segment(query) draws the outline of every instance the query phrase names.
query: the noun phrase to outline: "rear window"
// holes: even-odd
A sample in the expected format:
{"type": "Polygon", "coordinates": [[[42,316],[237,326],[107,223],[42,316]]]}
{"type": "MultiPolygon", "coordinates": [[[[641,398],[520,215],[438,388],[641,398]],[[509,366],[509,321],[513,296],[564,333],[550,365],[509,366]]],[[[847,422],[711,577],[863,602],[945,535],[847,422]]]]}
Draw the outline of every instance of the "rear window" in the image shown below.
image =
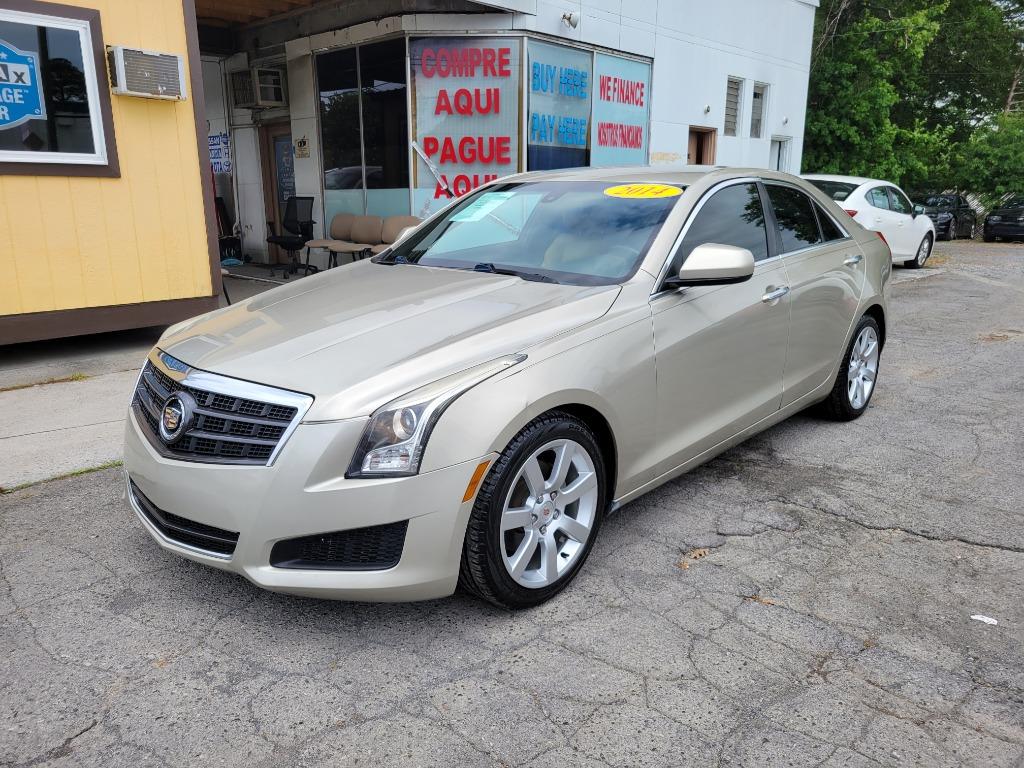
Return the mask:
{"type": "Polygon", "coordinates": [[[849,196],[859,185],[855,183],[828,180],[810,179],[806,179],[812,184],[826,194],[833,200],[839,202],[845,201],[849,196]]]}

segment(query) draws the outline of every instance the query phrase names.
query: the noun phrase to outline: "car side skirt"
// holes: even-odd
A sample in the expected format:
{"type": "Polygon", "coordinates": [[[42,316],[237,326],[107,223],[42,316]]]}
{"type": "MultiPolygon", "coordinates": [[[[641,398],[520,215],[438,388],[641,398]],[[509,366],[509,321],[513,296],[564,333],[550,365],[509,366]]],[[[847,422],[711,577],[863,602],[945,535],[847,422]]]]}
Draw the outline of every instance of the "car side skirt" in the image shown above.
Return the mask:
{"type": "Polygon", "coordinates": [[[774,413],[671,470],[657,477],[640,487],[613,501],[609,509],[609,514],[613,513],[629,502],[707,462],[729,449],[812,405],[825,399],[831,390],[834,382],[834,377],[830,377],[817,388],[774,413]]]}

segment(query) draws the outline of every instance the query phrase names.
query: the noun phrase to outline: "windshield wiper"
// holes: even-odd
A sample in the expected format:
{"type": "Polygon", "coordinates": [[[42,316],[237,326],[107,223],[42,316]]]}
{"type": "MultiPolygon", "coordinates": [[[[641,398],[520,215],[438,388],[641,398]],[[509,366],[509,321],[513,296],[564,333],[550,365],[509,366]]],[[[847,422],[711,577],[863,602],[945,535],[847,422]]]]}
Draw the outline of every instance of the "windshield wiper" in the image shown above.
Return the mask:
{"type": "Polygon", "coordinates": [[[524,272],[508,268],[501,267],[497,267],[492,263],[478,263],[473,267],[473,271],[495,274],[514,276],[530,281],[557,283],[558,281],[547,275],[538,273],[524,272]]]}

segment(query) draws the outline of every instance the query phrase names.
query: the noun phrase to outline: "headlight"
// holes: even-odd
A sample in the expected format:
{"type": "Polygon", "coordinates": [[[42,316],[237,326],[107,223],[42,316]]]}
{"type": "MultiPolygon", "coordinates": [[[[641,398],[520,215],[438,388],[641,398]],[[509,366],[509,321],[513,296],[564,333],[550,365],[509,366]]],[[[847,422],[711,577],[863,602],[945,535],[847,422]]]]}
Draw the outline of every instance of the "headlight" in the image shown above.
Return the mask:
{"type": "Polygon", "coordinates": [[[421,459],[432,429],[443,412],[457,397],[486,379],[526,359],[526,355],[518,354],[492,361],[445,378],[409,393],[383,406],[372,415],[364,431],[346,474],[348,478],[402,476],[418,474],[421,459]]]}

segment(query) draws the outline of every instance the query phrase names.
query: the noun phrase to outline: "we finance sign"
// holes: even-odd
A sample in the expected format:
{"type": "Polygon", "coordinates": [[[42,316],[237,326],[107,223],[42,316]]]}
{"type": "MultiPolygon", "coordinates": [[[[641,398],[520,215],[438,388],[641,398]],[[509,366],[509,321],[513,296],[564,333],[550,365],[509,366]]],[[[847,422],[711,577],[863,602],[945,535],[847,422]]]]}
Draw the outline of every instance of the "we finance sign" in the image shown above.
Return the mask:
{"type": "Polygon", "coordinates": [[[36,54],[25,52],[0,39],[0,130],[12,128],[32,119],[45,119],[46,116],[36,54]]]}

